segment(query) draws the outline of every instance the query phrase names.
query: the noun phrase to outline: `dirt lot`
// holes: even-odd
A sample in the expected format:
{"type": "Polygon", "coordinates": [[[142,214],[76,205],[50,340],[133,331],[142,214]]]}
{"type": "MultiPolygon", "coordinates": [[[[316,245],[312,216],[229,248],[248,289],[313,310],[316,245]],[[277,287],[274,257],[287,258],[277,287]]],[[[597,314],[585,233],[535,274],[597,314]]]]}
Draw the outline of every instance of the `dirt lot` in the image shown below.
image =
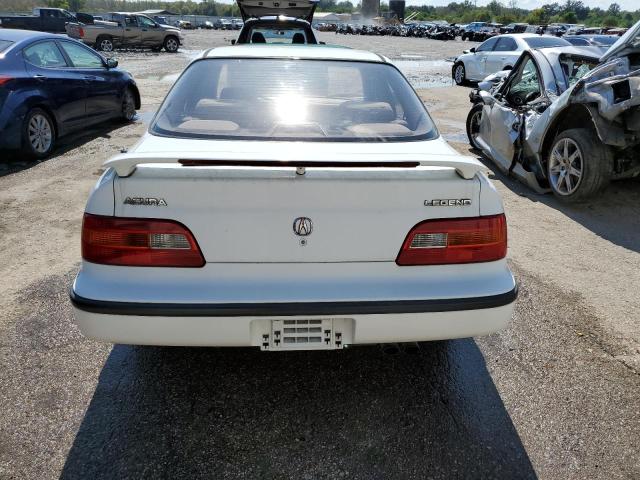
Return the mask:
{"type": "MultiPolygon", "coordinates": [[[[497,173],[494,180],[504,199],[510,230],[509,256],[521,289],[512,327],[490,337],[424,344],[419,355],[386,356],[373,346],[338,352],[267,355],[248,349],[200,349],[111,346],[85,340],[73,324],[66,292],[79,265],[79,230],[85,200],[106,158],[135,143],[176,76],[200,50],[229,43],[231,32],[187,32],[187,46],[178,55],[118,51],[121,67],[134,73],[142,92],[143,108],[136,123],[103,125],[66,139],[50,160],[32,165],[15,156],[0,165],[0,279],[0,478],[408,478],[528,478],[589,479],[640,478],[640,274],[640,181],[617,182],[595,202],[570,209],[497,173]]],[[[418,89],[443,134],[462,154],[473,155],[465,141],[464,123],[469,106],[468,89],[451,86],[447,59],[472,44],[391,37],[353,37],[324,33],[321,40],[376,51],[394,60],[418,89]]]]}

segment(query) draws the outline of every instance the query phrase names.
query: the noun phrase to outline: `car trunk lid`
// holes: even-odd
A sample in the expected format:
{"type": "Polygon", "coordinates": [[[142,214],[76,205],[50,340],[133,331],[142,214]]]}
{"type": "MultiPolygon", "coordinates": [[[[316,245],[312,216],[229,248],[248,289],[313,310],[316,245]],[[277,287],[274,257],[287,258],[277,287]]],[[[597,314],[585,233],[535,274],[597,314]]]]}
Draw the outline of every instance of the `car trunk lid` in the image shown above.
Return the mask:
{"type": "MultiPolygon", "coordinates": [[[[188,156],[136,152],[119,156],[106,163],[118,173],[114,184],[115,204],[114,214],[119,217],[158,218],[180,221],[192,231],[207,262],[249,262],[253,263],[394,261],[405,238],[413,226],[427,219],[479,216],[480,181],[474,175],[485,167],[474,159],[452,154],[385,154],[381,144],[377,156],[362,146],[365,153],[322,158],[323,147],[301,153],[294,159],[250,151],[214,155],[191,151],[188,156]]],[[[437,151],[439,142],[432,142],[433,150],[437,151]]]]}
{"type": "Polygon", "coordinates": [[[237,2],[241,13],[242,19],[245,21],[250,18],[257,18],[265,16],[277,16],[281,15],[303,19],[311,23],[318,2],[314,0],[298,0],[283,2],[276,0],[238,0],[237,2]]]}

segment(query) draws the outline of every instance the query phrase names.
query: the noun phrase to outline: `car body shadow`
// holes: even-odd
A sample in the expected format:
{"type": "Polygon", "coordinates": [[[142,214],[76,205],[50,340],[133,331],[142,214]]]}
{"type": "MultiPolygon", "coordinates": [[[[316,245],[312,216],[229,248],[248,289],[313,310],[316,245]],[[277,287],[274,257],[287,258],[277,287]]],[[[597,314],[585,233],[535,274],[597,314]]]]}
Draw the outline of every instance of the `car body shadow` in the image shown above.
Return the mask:
{"type": "Polygon", "coordinates": [[[111,132],[128,124],[122,121],[113,120],[98,124],[76,132],[66,135],[58,140],[54,150],[49,157],[42,160],[33,160],[25,158],[19,151],[0,151],[2,160],[0,163],[0,177],[26,170],[44,162],[51,160],[85,144],[86,143],[97,138],[111,138],[111,132]]]}
{"type": "Polygon", "coordinates": [[[557,199],[553,194],[538,194],[525,185],[514,178],[508,176],[500,171],[493,162],[476,150],[469,148],[470,154],[476,157],[494,172],[495,178],[516,194],[535,202],[539,202],[559,211],[599,236],[615,244],[635,252],[640,252],[640,196],[640,178],[627,179],[611,182],[608,187],[596,197],[589,201],[573,205],[566,204],[557,199]]]}
{"type": "Polygon", "coordinates": [[[336,352],[261,353],[256,349],[170,348],[115,345],[104,366],[96,389],[66,461],[61,478],[386,478],[537,478],[532,465],[489,374],[480,350],[472,339],[426,343],[417,355],[385,356],[378,347],[359,347],[336,352]]]}

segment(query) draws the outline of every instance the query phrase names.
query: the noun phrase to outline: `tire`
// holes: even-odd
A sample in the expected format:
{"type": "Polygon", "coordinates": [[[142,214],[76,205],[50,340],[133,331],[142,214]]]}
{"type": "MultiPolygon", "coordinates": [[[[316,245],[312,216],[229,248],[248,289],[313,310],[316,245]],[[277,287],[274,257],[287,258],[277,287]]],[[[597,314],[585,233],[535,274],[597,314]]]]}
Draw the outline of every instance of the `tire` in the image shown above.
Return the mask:
{"type": "Polygon", "coordinates": [[[135,100],[135,95],[131,88],[127,87],[124,92],[123,95],[121,111],[121,117],[123,121],[128,122],[132,121],[136,115],[135,100]]]}
{"type": "Polygon", "coordinates": [[[24,120],[22,132],[22,153],[27,157],[40,160],[45,158],[54,150],[56,137],[55,132],[55,124],[51,117],[47,112],[40,108],[33,108],[27,114],[24,120]]]}
{"type": "Polygon", "coordinates": [[[466,78],[466,72],[464,64],[465,63],[459,62],[454,65],[452,75],[456,85],[461,86],[465,85],[467,81],[466,78]]]}
{"type": "Polygon", "coordinates": [[[175,53],[178,51],[179,45],[179,39],[174,36],[167,36],[164,41],[163,46],[166,52],[171,53],[175,53]]]}
{"type": "Polygon", "coordinates": [[[477,104],[472,107],[469,113],[466,120],[466,131],[469,143],[475,150],[482,151],[475,138],[479,131],[479,124],[483,110],[483,104],[477,104]]]}
{"type": "Polygon", "coordinates": [[[96,50],[107,52],[112,52],[114,49],[113,39],[109,36],[103,35],[104,36],[99,36],[96,41],[96,50]]]}
{"type": "Polygon", "coordinates": [[[598,193],[606,187],[610,180],[613,168],[613,155],[611,149],[600,141],[593,129],[585,128],[576,128],[561,132],[554,140],[546,160],[546,172],[550,187],[556,197],[566,203],[576,203],[591,199],[598,193]]]}

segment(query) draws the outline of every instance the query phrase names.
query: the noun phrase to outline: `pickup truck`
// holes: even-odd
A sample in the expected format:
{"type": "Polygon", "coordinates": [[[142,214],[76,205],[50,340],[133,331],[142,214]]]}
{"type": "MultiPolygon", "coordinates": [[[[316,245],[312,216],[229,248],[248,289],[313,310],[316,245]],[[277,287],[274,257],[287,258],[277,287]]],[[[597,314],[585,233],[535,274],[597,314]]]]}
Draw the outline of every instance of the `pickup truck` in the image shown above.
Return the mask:
{"type": "Polygon", "coordinates": [[[92,24],[88,24],[77,22],[67,24],[66,31],[69,36],[76,39],[101,51],[110,52],[119,47],[146,47],[158,51],[164,48],[167,52],[175,53],[183,42],[182,34],[178,28],[160,24],[143,14],[114,12],[104,15],[105,21],[96,21],[92,24]]]}
{"type": "Polygon", "coordinates": [[[28,30],[56,33],[61,33],[65,32],[66,23],[79,21],[75,16],[66,10],[58,8],[49,8],[39,7],[33,9],[33,13],[31,16],[25,15],[14,15],[12,16],[0,15],[0,27],[5,28],[28,30]]]}

